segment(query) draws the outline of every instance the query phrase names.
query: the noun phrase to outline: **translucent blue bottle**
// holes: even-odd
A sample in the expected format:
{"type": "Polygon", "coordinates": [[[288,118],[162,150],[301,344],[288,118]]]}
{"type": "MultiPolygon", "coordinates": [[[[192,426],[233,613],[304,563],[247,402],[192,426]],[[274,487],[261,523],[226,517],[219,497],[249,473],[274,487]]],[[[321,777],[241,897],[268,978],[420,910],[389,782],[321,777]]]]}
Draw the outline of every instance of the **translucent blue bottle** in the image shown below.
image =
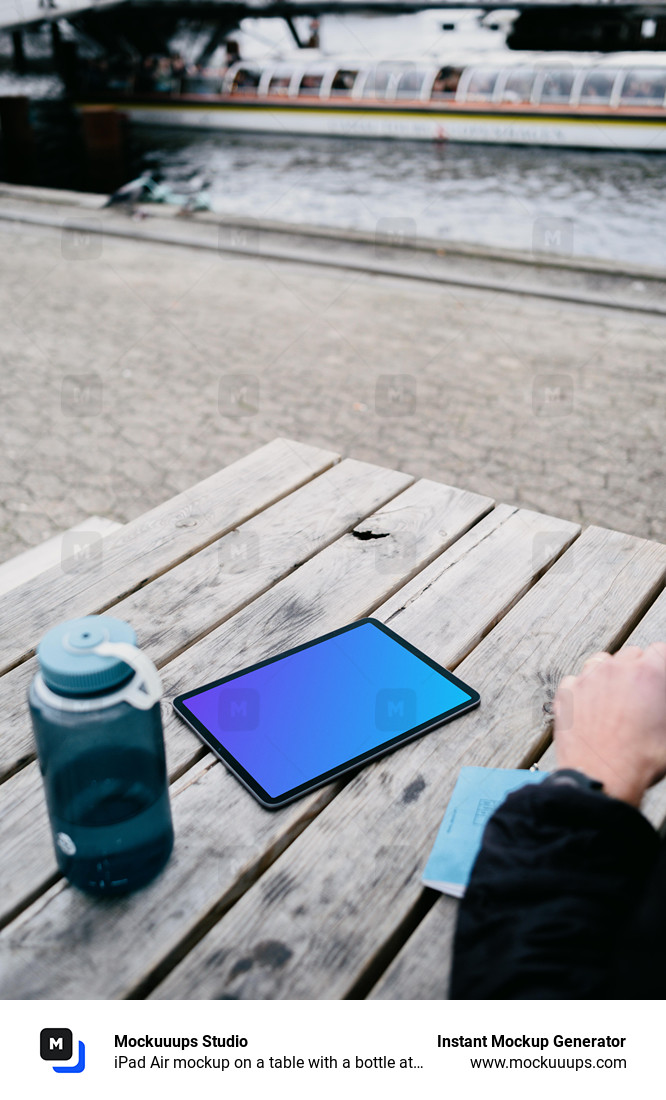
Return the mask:
{"type": "Polygon", "coordinates": [[[61,624],[46,634],[36,650],[40,668],[30,686],[29,703],[58,864],[70,883],[89,893],[107,895],[123,894],[146,884],[164,867],[173,847],[173,835],[160,708],[161,684],[155,665],[136,646],[136,636],[130,624],[107,616],[89,616],[61,624]]]}

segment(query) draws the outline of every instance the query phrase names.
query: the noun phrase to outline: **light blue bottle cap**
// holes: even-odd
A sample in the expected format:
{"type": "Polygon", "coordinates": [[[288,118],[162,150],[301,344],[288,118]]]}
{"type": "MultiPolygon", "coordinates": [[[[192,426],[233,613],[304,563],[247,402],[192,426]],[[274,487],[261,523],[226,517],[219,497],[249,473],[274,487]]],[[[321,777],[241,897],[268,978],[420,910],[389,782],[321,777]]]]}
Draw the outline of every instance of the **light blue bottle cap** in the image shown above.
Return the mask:
{"type": "Polygon", "coordinates": [[[90,651],[105,641],[114,642],[126,642],[136,646],[136,634],[130,624],[112,617],[92,615],[59,624],[44,636],[37,648],[37,656],[44,681],[51,690],[67,695],[89,694],[111,688],[125,680],[133,673],[131,667],[119,658],[95,654],[90,651]]]}

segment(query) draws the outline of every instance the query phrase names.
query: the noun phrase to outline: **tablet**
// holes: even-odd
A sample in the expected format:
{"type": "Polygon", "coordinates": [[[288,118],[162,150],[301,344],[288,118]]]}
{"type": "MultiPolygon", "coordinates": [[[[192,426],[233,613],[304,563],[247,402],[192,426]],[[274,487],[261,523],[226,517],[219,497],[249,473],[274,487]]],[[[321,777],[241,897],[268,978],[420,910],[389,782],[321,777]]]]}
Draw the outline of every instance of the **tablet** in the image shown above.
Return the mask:
{"type": "Polygon", "coordinates": [[[479,694],[375,619],[367,618],[176,697],[172,706],[263,805],[276,808],[385,753],[480,704],[479,694]]]}

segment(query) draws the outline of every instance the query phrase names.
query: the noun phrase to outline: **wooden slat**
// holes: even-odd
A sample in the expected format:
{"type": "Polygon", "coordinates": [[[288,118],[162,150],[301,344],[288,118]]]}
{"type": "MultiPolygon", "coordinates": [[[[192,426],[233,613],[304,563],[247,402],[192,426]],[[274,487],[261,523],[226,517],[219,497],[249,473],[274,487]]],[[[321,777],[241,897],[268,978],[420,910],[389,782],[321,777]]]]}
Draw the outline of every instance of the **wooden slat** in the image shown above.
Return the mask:
{"type": "MultiPolygon", "coordinates": [[[[373,613],[445,665],[455,665],[493,624],[509,609],[534,578],[574,538],[578,529],[573,524],[502,505],[390,600],[373,613]]],[[[338,946],[338,962],[331,953],[332,966],[341,966],[346,951],[337,928],[320,925],[320,912],[325,923],[333,892],[343,889],[347,919],[363,920],[351,892],[337,881],[343,853],[347,870],[341,876],[353,879],[355,891],[365,872],[374,881],[375,846],[367,837],[365,843],[357,834],[369,827],[385,858],[396,840],[389,832],[384,849],[383,825],[365,817],[363,791],[381,790],[380,803],[391,800],[395,774],[404,753],[410,754],[417,746],[405,746],[398,754],[364,770],[339,796],[342,811],[333,815],[337,822],[342,816],[341,845],[334,854],[337,843],[334,828],[317,829],[317,843],[321,845],[323,863],[316,857],[311,868],[313,891],[308,898],[306,882],[299,902],[303,907],[302,918],[338,946]],[[349,788],[358,792],[350,809],[349,788]],[[363,866],[356,875],[356,862],[360,852],[363,866]],[[367,860],[363,849],[370,844],[367,860]]],[[[223,989],[229,971],[217,972],[218,941],[223,955],[233,955],[235,961],[254,957],[252,952],[236,956],[234,938],[239,927],[233,910],[190,956],[197,974],[192,989],[202,980],[205,990],[216,982],[223,989]]],[[[265,876],[250,893],[252,900],[242,910],[254,933],[258,913],[266,921],[266,905],[274,910],[282,896],[291,912],[291,889],[301,892],[299,881],[289,873],[265,876]]],[[[156,993],[160,996],[200,995],[184,992],[187,977],[180,966],[156,993]]],[[[400,785],[400,797],[413,809],[422,791],[418,776],[415,784],[400,785]]],[[[262,967],[254,975],[242,961],[235,975],[243,986],[242,971],[245,966],[245,980],[258,981],[257,997],[266,995],[261,983],[262,967]]],[[[449,737],[447,726],[440,733],[431,733],[419,746],[449,737]]],[[[406,886],[405,866],[401,866],[394,884],[397,891],[406,886]]],[[[330,995],[326,978],[311,996],[330,995]]],[[[260,933],[259,941],[292,942],[260,933]]],[[[404,851],[405,836],[398,836],[396,852],[404,851]]]]}
{"type": "Polygon", "coordinates": [[[29,764],[34,759],[35,750],[29,713],[26,702],[30,683],[38,668],[37,660],[34,656],[0,677],[0,729],[0,800],[0,809],[5,813],[5,799],[7,795],[5,788],[6,777],[29,764]]]}
{"type": "Polygon", "coordinates": [[[447,998],[456,918],[459,903],[453,898],[441,895],[433,907],[389,966],[369,995],[369,999],[417,999],[422,1000],[447,998]]]}
{"type": "Polygon", "coordinates": [[[34,578],[54,565],[62,561],[63,554],[68,555],[67,537],[83,533],[105,536],[120,529],[121,524],[102,516],[90,516],[67,531],[55,535],[41,543],[26,550],[10,559],[0,563],[0,596],[34,578]]]}
{"type": "MultiPolygon", "coordinates": [[[[666,642],[666,593],[660,596],[637,625],[625,644],[645,647],[653,642],[666,642]]],[[[666,820],[666,779],[648,791],[643,801],[642,811],[656,828],[661,828],[666,820]]],[[[539,760],[539,767],[544,770],[553,770],[557,765],[554,747],[552,743],[539,760]]],[[[578,668],[569,671],[577,672],[578,668]]]]}
{"type": "MultiPolygon", "coordinates": [[[[113,608],[113,613],[133,623],[143,648],[159,666],[182,649],[186,641],[194,639],[228,617],[330,543],[364,517],[409,485],[410,476],[348,458],[144,587],[113,608]],[[241,546],[248,552],[238,555],[241,546]]],[[[0,897],[0,926],[27,895],[33,895],[56,871],[39,770],[35,762],[0,786],[0,876],[6,885],[0,897]],[[26,814],[31,815],[31,828],[26,829],[26,814]]],[[[0,679],[0,743],[6,760],[13,747],[16,759],[33,748],[30,720],[25,704],[28,676],[35,672],[36,659],[31,659],[0,679]]],[[[195,738],[187,738],[192,753],[199,747],[195,738]]],[[[166,705],[168,718],[172,718],[171,707],[166,705]]]]}
{"type": "MultiPolygon", "coordinates": [[[[421,872],[461,765],[519,766],[541,745],[547,718],[543,709],[562,673],[589,651],[617,643],[662,583],[666,572],[666,547],[592,527],[501,621],[460,666],[459,675],[481,692],[482,707],[363,772],[354,779],[224,918],[220,921],[155,992],[161,997],[305,998],[346,996],[373,975],[373,961],[381,958],[422,897],[421,872]],[[261,966],[262,944],[279,943],[283,963],[278,969],[261,966]]],[[[418,598],[403,611],[405,627],[410,618],[425,650],[438,657],[439,623],[420,609],[418,598]]],[[[414,957],[405,996],[421,997],[419,959],[414,957]]],[[[504,560],[498,559],[486,578],[487,588],[503,584],[504,560]]]]}
{"type": "Polygon", "coordinates": [[[0,672],[5,671],[33,652],[42,634],[56,622],[102,610],[212,540],[337,462],[338,454],[285,439],[277,439],[152,510],[101,540],[99,553],[75,568],[55,566],[5,596],[0,602],[0,672]]]}
{"type": "MultiPolygon", "coordinates": [[[[442,895],[438,897],[435,906],[414,932],[372,991],[371,997],[378,999],[442,999],[448,995],[448,980],[458,903],[453,899],[442,895]],[[415,981],[413,972],[416,965],[419,971],[415,981]]],[[[644,647],[652,642],[666,640],[666,594],[662,594],[640,620],[625,643],[644,647]]],[[[662,825],[666,814],[666,779],[650,791],[644,800],[643,811],[656,827],[662,825]]],[[[555,752],[552,744],[539,760],[539,768],[550,770],[556,766],[555,752]]],[[[568,671],[576,673],[590,651],[580,656],[568,671]]]]}
{"type": "MultiPolygon", "coordinates": [[[[199,925],[232,901],[333,796],[337,787],[328,787],[275,814],[261,808],[221,765],[201,763],[180,780],[173,806],[177,840],[175,853],[164,874],[152,885],[124,901],[103,907],[60,882],[3,931],[0,942],[0,992],[5,996],[65,997],[125,996],[199,925]]],[[[432,560],[492,506],[488,499],[422,480],[360,525],[355,534],[347,534],[168,665],[162,674],[173,690],[239,667],[364,615],[432,560]],[[386,535],[376,540],[357,536],[369,531],[386,535]]],[[[164,727],[172,758],[190,760],[198,739],[174,717],[164,727]]]]}
{"type": "MultiPolygon", "coordinates": [[[[133,623],[140,645],[159,667],[281,578],[285,576],[410,484],[411,476],[348,458],[266,509],[110,608],[110,613],[133,623]]],[[[35,749],[25,700],[28,686],[38,666],[34,657],[0,678],[0,776],[8,774],[32,758],[35,749]]]]}
{"type": "Polygon", "coordinates": [[[0,928],[17,909],[24,907],[26,899],[37,895],[58,872],[55,859],[42,783],[38,765],[34,763],[13,777],[9,783],[0,788],[0,880],[2,884],[0,895],[0,928]]]}
{"type": "MultiPolygon", "coordinates": [[[[491,508],[492,500],[424,479],[416,483],[327,549],[323,551],[199,643],[169,663],[162,671],[165,696],[174,696],[191,687],[241,668],[365,615],[421,570],[491,508]]],[[[201,747],[199,739],[173,712],[165,716],[165,737],[170,768],[175,771],[191,761],[201,747]]]]}

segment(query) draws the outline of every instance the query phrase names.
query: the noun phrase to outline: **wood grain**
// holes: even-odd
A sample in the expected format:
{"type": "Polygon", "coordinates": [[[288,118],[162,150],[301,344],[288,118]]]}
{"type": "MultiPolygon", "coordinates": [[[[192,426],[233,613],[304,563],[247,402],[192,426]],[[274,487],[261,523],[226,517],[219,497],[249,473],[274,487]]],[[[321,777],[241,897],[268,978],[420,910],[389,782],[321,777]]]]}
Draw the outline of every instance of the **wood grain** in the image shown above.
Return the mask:
{"type": "Polygon", "coordinates": [[[55,535],[1,563],[0,564],[0,596],[36,577],[54,564],[61,562],[63,554],[67,554],[67,537],[75,536],[82,531],[98,534],[104,536],[119,529],[122,525],[102,516],[90,516],[66,532],[55,535]]]}
{"type": "Polygon", "coordinates": [[[415,999],[423,1000],[447,998],[453,948],[453,942],[459,902],[450,897],[441,894],[433,907],[395,957],[369,995],[369,999],[388,1000],[415,999]]]}
{"type": "MultiPolygon", "coordinates": [[[[114,614],[133,623],[141,645],[160,667],[185,644],[227,618],[282,577],[289,573],[411,483],[410,476],[354,460],[344,460],[138,591],[112,609],[114,614]]],[[[0,900],[0,926],[23,899],[36,893],[57,871],[38,767],[34,762],[0,786],[0,873],[5,884],[0,900]]],[[[8,766],[33,752],[31,723],[25,702],[29,680],[37,668],[34,657],[0,679],[0,759],[8,766]]],[[[171,705],[163,704],[167,721],[172,719],[171,705]]],[[[191,748],[199,748],[192,738],[191,748]]]]}
{"type": "MultiPolygon", "coordinates": [[[[242,668],[343,625],[370,612],[426,566],[492,507],[490,499],[425,480],[419,481],[302,566],[162,669],[165,697],[172,697],[194,686],[242,668]]],[[[168,764],[173,771],[187,765],[202,748],[199,739],[174,713],[164,717],[168,764]]]]}
{"type": "MultiPolygon", "coordinates": [[[[190,769],[179,783],[173,801],[177,841],[174,857],[155,883],[130,898],[102,906],[60,882],[7,927],[0,937],[0,991],[4,997],[115,997],[128,995],[198,928],[227,907],[332,798],[338,788],[331,786],[275,814],[262,809],[223,767],[208,760],[190,769]]],[[[423,480],[405,491],[357,527],[357,532],[345,535],[165,667],[162,674],[173,689],[183,679],[188,686],[202,679],[202,668],[214,675],[242,666],[367,613],[434,558],[491,507],[490,500],[423,480]],[[385,536],[375,539],[362,537],[368,532],[385,536]]],[[[192,760],[198,741],[174,716],[166,731],[172,758],[192,760]]]]}
{"type": "MultiPolygon", "coordinates": [[[[140,645],[159,668],[160,667],[326,546],[411,483],[411,476],[350,459],[344,460],[248,520],[126,598],[112,605],[108,612],[133,624],[140,645]]],[[[18,768],[35,755],[30,719],[25,703],[28,686],[37,668],[36,658],[32,658],[0,678],[0,777],[18,768]]],[[[0,787],[0,807],[6,792],[0,787]]]]}
{"type": "MultiPolygon", "coordinates": [[[[666,574],[666,546],[591,527],[484,639],[458,669],[458,675],[481,691],[482,707],[358,774],[174,971],[154,993],[163,997],[337,998],[350,994],[359,981],[368,979],[422,895],[421,873],[461,765],[519,766],[534,754],[542,742],[548,718],[543,709],[562,673],[590,651],[616,644],[661,585],[666,574]],[[280,943],[285,962],[277,969],[260,966],[261,944],[280,943]]],[[[418,597],[403,613],[421,625],[420,644],[437,658],[438,623],[420,612],[418,597]]],[[[419,960],[413,957],[404,996],[421,997],[419,960]]],[[[504,563],[500,558],[494,568],[500,587],[504,563]]],[[[487,587],[492,594],[494,577],[487,576],[487,587]]]]}
{"type": "Polygon", "coordinates": [[[65,568],[57,565],[4,596],[0,602],[0,672],[6,671],[33,652],[42,634],[58,621],[100,611],[151,579],[335,463],[340,457],[332,452],[285,439],[276,439],[100,540],[91,556],[65,568]]]}
{"type": "Polygon", "coordinates": [[[43,888],[57,872],[57,868],[39,766],[35,762],[13,777],[8,786],[0,788],[0,879],[2,886],[0,893],[0,928],[22,903],[43,888]]]}
{"type": "MultiPolygon", "coordinates": [[[[237,954],[234,937],[239,927],[233,910],[189,956],[195,975],[190,990],[203,988],[202,996],[209,996],[214,985],[224,997],[231,971],[229,996],[264,996],[272,977],[261,968],[247,963],[257,956],[254,940],[285,943],[292,952],[293,937],[283,928],[269,930],[284,901],[285,923],[296,910],[296,924],[309,924],[313,935],[329,942],[325,952],[333,967],[343,967],[349,945],[343,946],[337,920],[361,920],[362,877],[376,882],[377,845],[381,851],[380,865],[393,851],[401,870],[392,882],[397,893],[407,888],[415,866],[404,826],[415,811],[424,787],[423,777],[394,778],[402,772],[404,755],[428,750],[425,743],[449,737],[450,726],[366,769],[338,797],[341,813],[326,811],[321,817],[337,823],[317,830],[316,844],[321,845],[323,861],[316,857],[308,872],[294,871],[289,852],[280,871],[263,877],[237,912],[241,924],[246,920],[252,933],[237,954]],[[378,820],[397,792],[402,811],[397,838],[378,820]],[[219,973],[209,960],[217,958],[218,944],[231,963],[219,973]],[[341,916],[334,900],[338,891],[345,916],[341,916]],[[255,931],[266,921],[267,935],[255,931]],[[350,890],[338,878],[354,883],[350,890]],[[400,862],[407,855],[409,871],[400,862]],[[338,827],[342,846],[336,846],[338,827]],[[299,897],[292,907],[292,891],[299,897]]],[[[440,558],[373,613],[442,663],[451,666],[505,613],[547,563],[544,547],[548,546],[551,560],[576,536],[576,525],[500,505],[440,558]]],[[[180,966],[155,993],[166,998],[200,994],[187,991],[187,976],[180,966]]],[[[314,952],[313,960],[320,992],[311,995],[331,995],[314,952]]],[[[390,900],[383,896],[381,921],[393,922],[390,900]]],[[[310,967],[310,951],[300,961],[310,967]]]]}
{"type": "MultiPolygon", "coordinates": [[[[447,996],[452,946],[458,903],[451,898],[441,895],[432,909],[411,936],[372,990],[371,997],[378,999],[439,999],[447,996]]],[[[666,594],[661,594],[639,620],[624,644],[645,646],[652,642],[666,640],[666,594]]],[[[666,811],[666,782],[661,782],[644,800],[643,810],[655,826],[663,822],[666,811]]],[[[613,639],[605,644],[591,646],[582,653],[572,657],[570,665],[562,667],[562,674],[575,673],[580,670],[585,658],[597,649],[616,649],[613,639]]],[[[539,767],[551,771],[556,762],[552,744],[539,760],[539,767]]]]}

